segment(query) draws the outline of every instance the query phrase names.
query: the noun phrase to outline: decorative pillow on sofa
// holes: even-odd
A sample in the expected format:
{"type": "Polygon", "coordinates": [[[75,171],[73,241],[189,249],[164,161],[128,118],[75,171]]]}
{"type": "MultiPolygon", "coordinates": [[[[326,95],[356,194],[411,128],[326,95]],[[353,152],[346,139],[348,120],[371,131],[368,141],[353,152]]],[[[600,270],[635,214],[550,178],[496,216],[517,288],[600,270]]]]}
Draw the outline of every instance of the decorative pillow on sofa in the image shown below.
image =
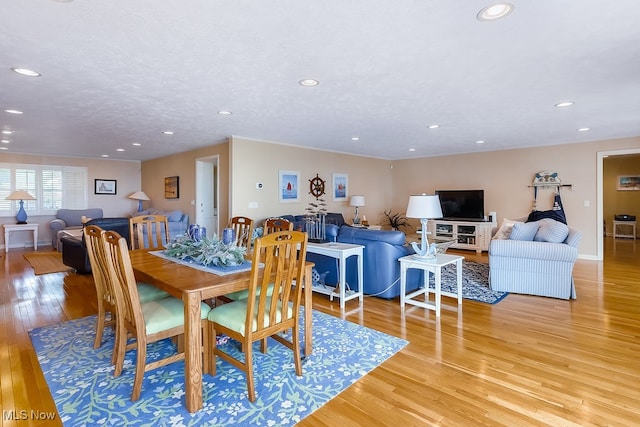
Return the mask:
{"type": "Polygon", "coordinates": [[[503,219],[502,223],[499,229],[493,237],[493,239],[500,239],[505,240],[509,239],[514,224],[519,221],[516,221],[508,219],[503,219]]]}
{"type": "Polygon", "coordinates": [[[182,216],[182,211],[178,210],[170,211],[163,211],[155,208],[151,208],[138,212],[134,212],[130,215],[133,217],[149,215],[166,215],[169,222],[177,222],[181,220],[182,216]]]}
{"type": "Polygon", "coordinates": [[[533,241],[536,234],[538,230],[540,224],[536,221],[537,222],[520,223],[522,222],[515,223],[512,229],[511,233],[509,237],[510,240],[533,241]]]}
{"type": "Polygon", "coordinates": [[[561,243],[565,241],[569,233],[568,225],[550,218],[545,218],[538,221],[539,227],[535,235],[533,240],[537,241],[555,243],[561,243]]]}

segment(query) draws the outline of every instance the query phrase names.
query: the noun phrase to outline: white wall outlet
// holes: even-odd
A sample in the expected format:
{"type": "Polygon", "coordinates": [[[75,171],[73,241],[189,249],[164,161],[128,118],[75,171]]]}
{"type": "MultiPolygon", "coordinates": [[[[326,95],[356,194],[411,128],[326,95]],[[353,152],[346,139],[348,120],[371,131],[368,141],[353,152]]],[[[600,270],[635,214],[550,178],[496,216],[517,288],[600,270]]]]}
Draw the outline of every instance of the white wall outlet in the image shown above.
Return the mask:
{"type": "Polygon", "coordinates": [[[248,208],[251,209],[257,209],[259,207],[259,203],[257,202],[249,202],[248,204],[248,208]]]}
{"type": "Polygon", "coordinates": [[[585,207],[590,207],[590,201],[588,200],[584,200],[583,205],[585,207]]]}

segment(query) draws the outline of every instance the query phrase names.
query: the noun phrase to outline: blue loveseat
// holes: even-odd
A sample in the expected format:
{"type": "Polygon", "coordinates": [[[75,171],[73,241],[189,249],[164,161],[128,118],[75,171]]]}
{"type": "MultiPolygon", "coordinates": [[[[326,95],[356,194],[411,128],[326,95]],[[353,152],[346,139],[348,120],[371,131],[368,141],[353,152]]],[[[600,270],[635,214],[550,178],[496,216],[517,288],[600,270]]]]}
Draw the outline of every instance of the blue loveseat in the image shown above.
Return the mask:
{"type": "MultiPolygon", "coordinates": [[[[364,268],[363,289],[364,294],[389,299],[397,297],[400,293],[400,267],[399,258],[414,253],[413,249],[405,243],[405,234],[399,231],[371,230],[364,228],[357,228],[346,225],[339,226],[332,224],[326,224],[326,235],[329,240],[344,243],[364,245],[364,257],[363,264],[364,268]]],[[[337,260],[317,254],[307,253],[307,259],[315,263],[317,271],[321,274],[328,272],[325,278],[325,284],[337,284],[337,260]]],[[[359,285],[357,278],[357,262],[354,256],[347,259],[347,267],[346,276],[348,285],[353,289],[359,289],[359,285]]],[[[407,292],[417,289],[423,282],[423,272],[412,268],[407,275],[407,292]]]]}
{"type": "Polygon", "coordinates": [[[132,217],[136,216],[159,215],[167,215],[170,239],[174,239],[179,236],[185,233],[188,227],[189,219],[189,215],[179,210],[169,211],[164,211],[152,208],[139,212],[135,212],[131,214],[132,217]]]}
{"type": "Polygon", "coordinates": [[[90,208],[88,209],[61,209],[57,211],[56,218],[49,222],[49,226],[51,231],[52,241],[52,247],[62,252],[62,248],[60,240],[63,235],[62,231],[74,229],[78,230],[83,228],[82,217],[86,217],[87,219],[100,218],[104,217],[102,208],[90,208]]]}

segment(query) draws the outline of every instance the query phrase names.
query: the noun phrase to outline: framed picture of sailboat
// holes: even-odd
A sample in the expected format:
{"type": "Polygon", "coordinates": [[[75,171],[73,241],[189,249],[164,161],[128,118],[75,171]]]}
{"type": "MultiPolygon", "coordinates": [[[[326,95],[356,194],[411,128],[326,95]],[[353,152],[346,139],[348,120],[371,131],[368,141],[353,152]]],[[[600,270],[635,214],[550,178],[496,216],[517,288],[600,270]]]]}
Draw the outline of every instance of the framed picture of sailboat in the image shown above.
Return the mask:
{"type": "Polygon", "coordinates": [[[332,176],[332,183],[333,201],[346,201],[348,197],[348,174],[343,174],[333,173],[332,176]]]}
{"type": "Polygon", "coordinates": [[[291,203],[299,201],[299,178],[300,174],[299,171],[295,171],[279,170],[279,203],[291,203]]]}

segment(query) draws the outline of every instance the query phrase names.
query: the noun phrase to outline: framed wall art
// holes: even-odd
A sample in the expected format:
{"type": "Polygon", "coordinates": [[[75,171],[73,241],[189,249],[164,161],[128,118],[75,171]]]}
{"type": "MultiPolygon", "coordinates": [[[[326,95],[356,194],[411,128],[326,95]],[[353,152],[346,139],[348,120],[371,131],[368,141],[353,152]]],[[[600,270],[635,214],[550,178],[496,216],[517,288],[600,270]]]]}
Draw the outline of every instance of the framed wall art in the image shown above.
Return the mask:
{"type": "Polygon", "coordinates": [[[348,174],[343,174],[333,173],[332,176],[332,192],[334,201],[346,201],[348,197],[348,174]]]}
{"type": "Polygon", "coordinates": [[[165,177],[164,181],[165,193],[165,199],[179,199],[179,176],[173,176],[171,177],[165,177]]]}
{"type": "Polygon", "coordinates": [[[280,203],[290,203],[299,201],[300,190],[299,186],[300,180],[300,173],[297,171],[279,170],[279,182],[278,186],[279,200],[280,203]]]}
{"type": "Polygon", "coordinates": [[[627,191],[634,190],[640,190],[640,175],[623,175],[618,177],[617,186],[617,190],[623,190],[627,191]]]}
{"type": "Polygon", "coordinates": [[[100,195],[113,195],[117,194],[117,181],[109,179],[95,179],[94,182],[95,187],[94,189],[94,193],[100,195]]]}

